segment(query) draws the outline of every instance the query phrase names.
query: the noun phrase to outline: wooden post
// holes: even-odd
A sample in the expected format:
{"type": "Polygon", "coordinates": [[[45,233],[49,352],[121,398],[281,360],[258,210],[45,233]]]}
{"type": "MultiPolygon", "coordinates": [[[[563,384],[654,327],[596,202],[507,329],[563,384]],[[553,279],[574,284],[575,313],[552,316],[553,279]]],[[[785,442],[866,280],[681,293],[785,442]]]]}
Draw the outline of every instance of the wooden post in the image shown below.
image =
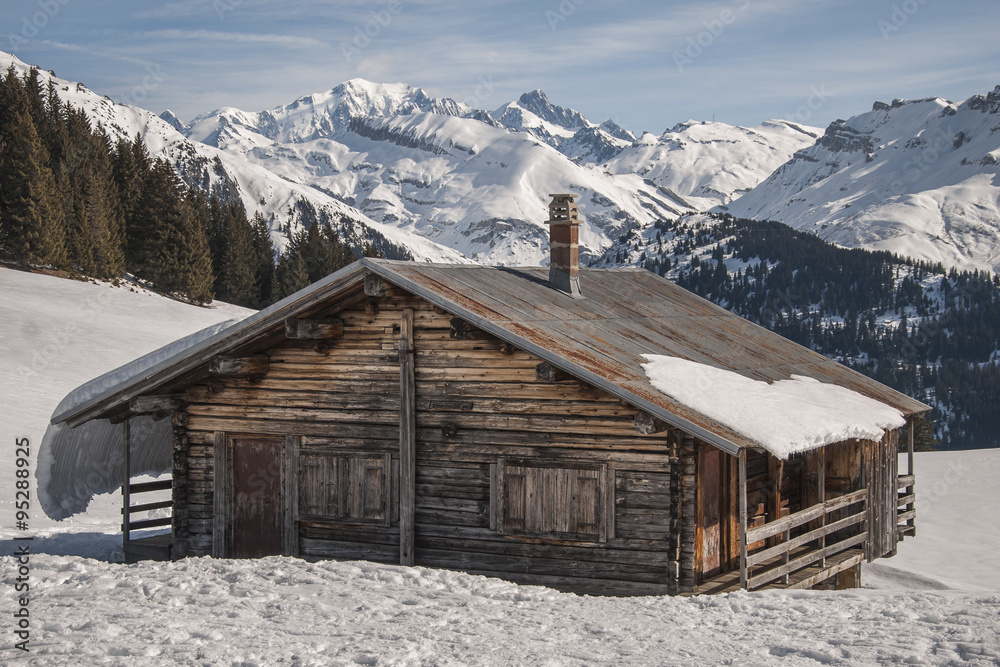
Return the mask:
{"type": "MultiPolygon", "coordinates": [[[[914,476],[914,448],[915,434],[914,436],[916,416],[911,416],[909,420],[908,437],[908,460],[907,472],[909,476],[914,476]]],[[[916,527],[915,518],[911,518],[907,520],[910,535],[916,537],[916,527]]],[[[907,489],[908,494],[915,494],[915,480],[912,485],[907,489]]],[[[908,511],[915,509],[915,503],[909,503],[906,508],[908,511]]]]}
{"type": "Polygon", "coordinates": [[[302,436],[294,435],[288,435],[285,439],[285,446],[282,464],[282,477],[284,500],[284,514],[283,553],[287,556],[299,556],[298,509],[298,470],[302,436]]]}
{"type": "Polygon", "coordinates": [[[228,557],[228,538],[230,515],[230,496],[228,467],[230,462],[228,452],[228,440],[225,432],[218,431],[214,432],[213,456],[213,531],[212,556],[218,558],[228,557]]]}
{"type": "Polygon", "coordinates": [[[123,422],[124,474],[122,489],[122,499],[123,505],[122,514],[123,550],[127,561],[128,547],[130,539],[130,426],[130,421],[127,417],[123,422]]]}
{"type": "Polygon", "coordinates": [[[415,518],[415,456],[416,452],[415,381],[413,338],[413,309],[404,309],[400,325],[399,351],[400,369],[400,460],[399,501],[400,565],[412,566],[414,562],[415,518]]]}
{"type": "Polygon", "coordinates": [[[740,584],[742,589],[746,590],[748,586],[747,560],[748,554],[747,536],[748,528],[747,489],[746,449],[740,449],[738,456],[738,481],[740,536],[740,584]]]}
{"type": "Polygon", "coordinates": [[[908,436],[908,455],[907,462],[908,460],[907,475],[914,475],[914,433],[916,416],[912,416],[909,421],[908,436]]]}
{"type": "MultiPolygon", "coordinates": [[[[818,469],[817,473],[818,489],[818,496],[817,500],[819,504],[825,503],[825,447],[821,447],[818,451],[818,469]]],[[[819,539],[819,548],[822,549],[826,547],[826,537],[825,532],[819,539]]],[[[820,516],[820,528],[826,527],[826,511],[820,516]]],[[[826,557],[820,559],[820,568],[826,568],[826,557]]]]}

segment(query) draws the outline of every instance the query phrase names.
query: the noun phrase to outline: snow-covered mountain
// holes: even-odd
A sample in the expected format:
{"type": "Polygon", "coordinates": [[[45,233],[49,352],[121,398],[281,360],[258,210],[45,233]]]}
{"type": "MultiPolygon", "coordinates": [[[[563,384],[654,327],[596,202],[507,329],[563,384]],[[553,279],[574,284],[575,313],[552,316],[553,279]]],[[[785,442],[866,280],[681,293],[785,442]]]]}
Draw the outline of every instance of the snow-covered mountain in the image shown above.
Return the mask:
{"type": "Polygon", "coordinates": [[[647,135],[639,139],[610,120],[596,125],[577,111],[553,105],[539,89],[489,113],[449,99],[434,99],[419,89],[403,84],[378,84],[354,78],[327,92],[310,95],[282,107],[258,113],[226,108],[198,117],[186,126],[169,113],[163,117],[193,140],[219,148],[295,183],[306,184],[362,211],[369,218],[452,248],[475,261],[502,264],[539,264],[547,260],[546,206],[549,192],[578,192],[585,222],[581,235],[584,258],[597,256],[624,232],[731,200],[738,192],[752,187],[800,148],[816,140],[820,131],[775,121],[750,130],[717,124],[688,131],[675,129],[659,138],[647,135]]]}
{"type": "Polygon", "coordinates": [[[1000,271],[1000,85],[990,93],[974,96],[958,104],[939,98],[875,103],[872,111],[830,124],[820,142],[801,150],[754,189],[722,209],[738,217],[777,220],[845,246],[881,249],[962,268],[1000,271]]]}
{"type": "MultiPolygon", "coordinates": [[[[289,211],[298,201],[307,200],[318,210],[326,210],[332,220],[340,225],[340,231],[356,245],[370,240],[401,255],[427,261],[468,261],[459,252],[420,237],[408,234],[391,225],[385,225],[375,221],[345,202],[308,184],[286,179],[279,173],[244,159],[240,154],[186,138],[177,128],[186,128],[175,116],[167,113],[165,119],[137,106],[118,103],[89,89],[83,84],[66,81],[44,70],[39,71],[43,87],[51,80],[61,101],[85,110],[92,123],[101,123],[114,141],[120,138],[131,140],[137,135],[141,136],[151,156],[167,158],[186,182],[199,185],[222,195],[239,197],[249,212],[260,211],[270,220],[273,240],[280,249],[287,240],[279,227],[290,219],[289,211]]],[[[11,65],[21,74],[27,73],[31,67],[9,54],[0,52],[0,69],[5,70],[11,65]]]]}

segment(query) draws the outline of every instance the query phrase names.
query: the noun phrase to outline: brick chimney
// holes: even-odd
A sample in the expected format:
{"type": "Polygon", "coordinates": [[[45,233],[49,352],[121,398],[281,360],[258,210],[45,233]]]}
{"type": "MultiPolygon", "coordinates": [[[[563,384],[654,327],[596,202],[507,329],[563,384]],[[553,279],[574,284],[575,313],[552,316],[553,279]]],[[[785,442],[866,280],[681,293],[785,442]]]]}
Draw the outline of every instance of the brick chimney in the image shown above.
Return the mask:
{"type": "Polygon", "coordinates": [[[574,194],[549,194],[552,200],[549,206],[550,244],[550,262],[549,285],[575,298],[583,298],[579,285],[579,251],[578,240],[580,220],[578,207],[574,200],[578,196],[574,194]]]}

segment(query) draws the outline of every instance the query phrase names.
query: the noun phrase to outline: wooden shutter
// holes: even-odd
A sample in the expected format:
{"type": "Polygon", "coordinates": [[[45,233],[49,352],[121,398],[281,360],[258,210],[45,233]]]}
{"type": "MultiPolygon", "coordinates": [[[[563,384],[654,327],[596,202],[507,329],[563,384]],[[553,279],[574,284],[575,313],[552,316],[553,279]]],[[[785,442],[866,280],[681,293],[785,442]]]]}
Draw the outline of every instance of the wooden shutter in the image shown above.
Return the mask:
{"type": "Polygon", "coordinates": [[[390,499],[392,490],[390,477],[391,461],[389,454],[382,454],[347,452],[310,453],[301,455],[299,470],[299,515],[313,520],[388,525],[391,517],[390,499]]]}
{"type": "Polygon", "coordinates": [[[501,533],[556,537],[565,539],[606,540],[605,522],[607,486],[607,471],[603,468],[574,468],[509,465],[500,462],[496,493],[502,494],[497,525],[501,533]]]}

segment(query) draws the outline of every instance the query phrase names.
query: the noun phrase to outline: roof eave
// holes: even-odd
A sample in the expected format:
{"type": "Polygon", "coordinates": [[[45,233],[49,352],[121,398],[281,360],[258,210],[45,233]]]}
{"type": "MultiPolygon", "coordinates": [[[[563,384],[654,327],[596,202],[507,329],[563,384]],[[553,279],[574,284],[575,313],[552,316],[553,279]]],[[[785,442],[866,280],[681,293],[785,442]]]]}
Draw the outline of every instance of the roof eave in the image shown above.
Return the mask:
{"type": "Polygon", "coordinates": [[[150,391],[194,369],[214,356],[244,343],[283,323],[284,319],[307,309],[323,299],[343,291],[360,280],[364,272],[360,261],[356,261],[302,291],[296,293],[155,365],[144,372],[91,398],[77,406],[53,416],[52,424],[65,423],[73,428],[93,419],[98,419],[122,410],[131,398],[150,391]]]}

